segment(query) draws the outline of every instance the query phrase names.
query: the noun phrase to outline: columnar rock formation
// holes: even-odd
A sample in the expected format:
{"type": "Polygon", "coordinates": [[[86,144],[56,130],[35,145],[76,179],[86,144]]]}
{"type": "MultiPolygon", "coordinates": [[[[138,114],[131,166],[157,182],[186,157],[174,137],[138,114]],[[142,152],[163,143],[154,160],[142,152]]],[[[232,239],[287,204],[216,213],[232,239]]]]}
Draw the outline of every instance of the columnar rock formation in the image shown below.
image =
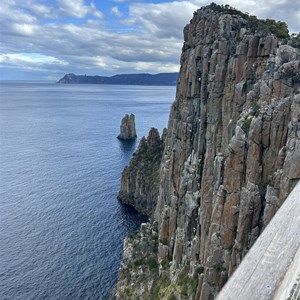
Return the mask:
{"type": "Polygon", "coordinates": [[[124,259],[119,273],[124,275],[118,284],[117,299],[156,299],[213,299],[248,251],[300,178],[300,51],[282,43],[280,39],[266,30],[254,32],[250,20],[242,14],[233,12],[227,13],[209,6],[198,10],[189,24],[184,28],[184,42],[176,98],[171,109],[165,145],[160,170],[159,192],[153,221],[142,235],[126,239],[124,246],[124,259]],[[135,264],[138,248],[145,255],[147,241],[154,240],[157,233],[156,264],[145,273],[139,263],[135,264]]]}
{"type": "Polygon", "coordinates": [[[123,118],[121,122],[120,129],[120,133],[118,136],[119,139],[125,140],[129,140],[136,139],[137,135],[136,133],[135,122],[135,116],[134,114],[130,114],[130,117],[127,113],[123,118]]]}
{"type": "Polygon", "coordinates": [[[163,136],[161,139],[157,129],[152,127],[146,140],[143,136],[140,142],[138,149],[133,155],[133,157],[129,165],[123,170],[121,178],[121,188],[118,196],[118,200],[126,204],[132,205],[138,210],[149,215],[153,215],[158,196],[159,184],[159,168],[163,152],[164,145],[163,136]]]}

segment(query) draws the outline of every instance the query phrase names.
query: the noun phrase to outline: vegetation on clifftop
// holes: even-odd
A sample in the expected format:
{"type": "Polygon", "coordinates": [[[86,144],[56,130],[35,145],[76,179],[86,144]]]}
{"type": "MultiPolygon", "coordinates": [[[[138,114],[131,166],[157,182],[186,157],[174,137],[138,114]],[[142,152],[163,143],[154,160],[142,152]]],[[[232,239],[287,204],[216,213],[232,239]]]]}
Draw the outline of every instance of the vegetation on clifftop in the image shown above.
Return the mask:
{"type": "Polygon", "coordinates": [[[292,34],[291,37],[290,46],[294,47],[295,48],[300,49],[300,33],[296,34],[292,34]]]}
{"type": "Polygon", "coordinates": [[[271,19],[259,19],[253,15],[249,15],[248,13],[244,13],[234,8],[229,5],[219,5],[213,2],[209,5],[205,7],[217,12],[222,13],[241,16],[243,18],[248,21],[249,26],[253,34],[259,32],[263,34],[271,33],[281,39],[289,39],[289,34],[288,25],[284,22],[271,19]]]}

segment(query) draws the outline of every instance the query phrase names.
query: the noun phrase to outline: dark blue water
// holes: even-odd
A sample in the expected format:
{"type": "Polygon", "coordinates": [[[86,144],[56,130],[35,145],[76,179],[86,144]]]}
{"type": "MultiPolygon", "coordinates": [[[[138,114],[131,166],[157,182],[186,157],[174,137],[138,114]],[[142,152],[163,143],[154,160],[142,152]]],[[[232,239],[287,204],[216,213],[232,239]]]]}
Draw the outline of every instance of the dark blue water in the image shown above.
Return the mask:
{"type": "Polygon", "coordinates": [[[136,126],[139,137],[146,135],[151,127],[158,127],[161,131],[167,124],[168,113],[175,94],[175,87],[114,86],[96,85],[63,85],[43,83],[23,83],[1,82],[0,128],[0,299],[107,299],[109,291],[116,282],[123,241],[127,232],[135,230],[146,219],[131,208],[119,204],[116,199],[119,188],[120,174],[138,143],[121,143],[117,138],[121,119],[125,113],[134,113],[136,117],[136,126]]]}

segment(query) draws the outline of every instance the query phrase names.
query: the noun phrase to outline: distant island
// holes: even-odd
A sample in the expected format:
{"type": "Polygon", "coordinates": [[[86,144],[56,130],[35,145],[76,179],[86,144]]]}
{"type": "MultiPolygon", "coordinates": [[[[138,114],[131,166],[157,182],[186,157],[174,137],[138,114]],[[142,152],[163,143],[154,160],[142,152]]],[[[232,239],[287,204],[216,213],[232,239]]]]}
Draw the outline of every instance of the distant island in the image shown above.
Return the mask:
{"type": "Polygon", "coordinates": [[[120,74],[109,77],[103,76],[98,76],[76,75],[72,73],[67,74],[56,83],[65,84],[108,84],[131,85],[144,85],[167,86],[172,86],[176,85],[176,82],[178,77],[178,73],[165,73],[153,74],[155,75],[145,73],[137,74],[120,74]]]}

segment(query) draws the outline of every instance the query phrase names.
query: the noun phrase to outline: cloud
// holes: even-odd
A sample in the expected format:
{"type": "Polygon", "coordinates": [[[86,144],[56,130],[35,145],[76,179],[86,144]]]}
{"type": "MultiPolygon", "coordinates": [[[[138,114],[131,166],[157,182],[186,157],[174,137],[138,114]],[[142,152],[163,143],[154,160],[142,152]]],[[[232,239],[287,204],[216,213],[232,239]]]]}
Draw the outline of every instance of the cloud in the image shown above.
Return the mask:
{"type": "MultiPolygon", "coordinates": [[[[40,59],[38,64],[24,57],[24,53],[32,53],[32,50],[37,53],[41,53],[48,57],[54,57],[57,59],[50,62],[52,66],[56,65],[58,69],[66,72],[85,71],[85,73],[112,74],[116,71],[125,72],[136,72],[141,70],[150,72],[171,71],[178,70],[178,65],[181,45],[183,41],[172,38],[162,38],[150,33],[146,35],[142,32],[135,29],[126,33],[120,34],[119,30],[109,31],[103,21],[87,19],[82,23],[78,24],[67,21],[63,23],[54,21],[48,22],[38,22],[38,19],[28,15],[27,24],[20,23],[18,17],[12,22],[6,21],[5,39],[6,43],[3,46],[2,52],[7,58],[4,62],[17,69],[23,62],[26,68],[35,68],[40,70],[43,64],[49,64],[49,61],[40,59]]],[[[79,17],[78,10],[74,9],[71,14],[79,17]]],[[[11,6],[10,12],[15,11],[17,7],[11,6]]]]}
{"type": "Polygon", "coordinates": [[[122,61],[109,57],[94,57],[91,62],[95,64],[102,69],[107,70],[111,70],[124,73],[127,73],[126,70],[130,69],[136,72],[148,72],[152,73],[171,72],[179,72],[179,67],[177,63],[167,63],[163,64],[159,61],[155,62],[136,61],[130,62],[122,61]]]}
{"type": "MultiPolygon", "coordinates": [[[[5,26],[9,23],[17,23],[21,22],[26,23],[35,23],[39,20],[35,16],[25,11],[21,8],[17,7],[15,2],[13,1],[10,2],[9,0],[2,0],[1,5],[0,14],[1,26],[5,26]]],[[[3,30],[2,28],[1,31],[3,30]]]]}
{"type": "Polygon", "coordinates": [[[47,64],[47,65],[51,64],[60,65],[65,65],[69,64],[62,60],[60,60],[54,57],[40,54],[36,53],[20,53],[16,54],[4,54],[0,55],[0,62],[9,64],[13,63],[24,64],[22,63],[27,63],[33,65],[43,65],[47,64]]]}
{"type": "Polygon", "coordinates": [[[22,23],[24,24],[13,24],[12,27],[13,28],[15,29],[15,33],[21,35],[26,36],[30,36],[34,35],[35,32],[37,28],[37,26],[30,24],[26,24],[22,23]]]}
{"type": "Polygon", "coordinates": [[[0,62],[3,73],[8,75],[7,79],[11,78],[16,80],[16,72],[18,72],[18,79],[28,80],[29,79],[46,79],[57,80],[57,78],[61,77],[61,73],[57,70],[68,70],[68,63],[64,61],[58,59],[54,57],[33,53],[21,53],[17,54],[5,54],[0,55],[0,62]]]}
{"type": "MultiPolygon", "coordinates": [[[[196,0],[153,3],[130,1],[110,7],[89,1],[77,0],[58,0],[47,3],[43,1],[31,0],[16,1],[12,0],[2,0],[0,13],[1,25],[1,40],[0,53],[2,53],[0,61],[2,67],[9,68],[10,74],[24,72],[36,72],[36,74],[58,76],[71,72],[90,75],[112,75],[116,73],[148,72],[153,73],[179,71],[179,61],[183,40],[182,30],[192,17],[194,11],[201,6],[209,4],[211,1],[196,0]],[[119,18],[109,19],[110,12],[119,18]],[[105,6],[108,14],[104,17],[105,6]]],[[[252,0],[241,2],[237,0],[219,0],[220,4],[228,3],[240,10],[254,14],[261,18],[271,18],[288,22],[292,32],[300,32],[300,9],[297,4],[289,0],[268,0],[264,1],[252,0]]],[[[1,72],[2,76],[7,73],[1,72]]]]}
{"type": "Polygon", "coordinates": [[[110,11],[111,11],[111,13],[118,17],[122,17],[123,14],[122,13],[117,6],[113,6],[110,11]]]}
{"type": "Polygon", "coordinates": [[[103,17],[103,13],[97,9],[94,3],[92,1],[90,5],[85,5],[85,4],[84,0],[71,0],[73,1],[67,0],[57,0],[57,4],[59,5],[60,11],[61,11],[68,16],[76,18],[83,18],[88,14],[94,15],[94,16],[98,18],[102,18],[103,17]]]}
{"type": "Polygon", "coordinates": [[[129,6],[129,17],[123,22],[127,25],[132,25],[139,26],[143,31],[148,33],[153,34],[158,37],[165,38],[169,38],[173,37],[178,39],[182,38],[182,31],[187,22],[191,19],[193,11],[200,7],[188,1],[183,1],[181,2],[176,1],[172,2],[156,4],[134,3],[129,6]]]}

